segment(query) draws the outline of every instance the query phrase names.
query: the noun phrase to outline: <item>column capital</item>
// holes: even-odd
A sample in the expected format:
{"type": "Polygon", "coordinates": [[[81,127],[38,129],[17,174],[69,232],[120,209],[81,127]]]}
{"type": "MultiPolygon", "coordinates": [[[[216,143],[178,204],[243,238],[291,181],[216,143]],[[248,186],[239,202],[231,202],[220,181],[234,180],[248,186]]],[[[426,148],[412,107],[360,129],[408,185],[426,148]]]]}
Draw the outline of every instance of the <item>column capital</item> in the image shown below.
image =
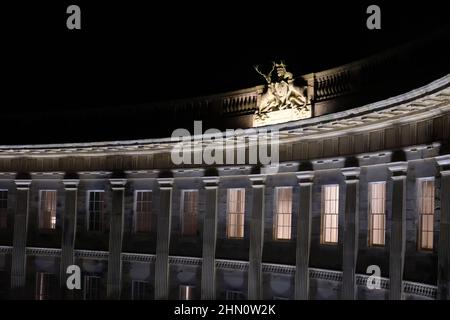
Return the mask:
{"type": "Polygon", "coordinates": [[[157,181],[161,190],[167,190],[172,189],[173,185],[173,178],[158,178],[157,181]]]}
{"type": "Polygon", "coordinates": [[[252,187],[257,188],[263,187],[265,186],[266,176],[267,175],[250,175],[249,178],[252,184],[252,187]]]}
{"type": "Polygon", "coordinates": [[[406,178],[407,170],[407,164],[405,163],[393,163],[395,164],[391,164],[388,168],[389,170],[392,174],[391,178],[393,179],[391,180],[399,180],[404,179],[406,178]]]}
{"type": "Polygon", "coordinates": [[[314,177],[314,172],[312,171],[304,171],[306,172],[301,172],[296,174],[299,185],[302,186],[312,185],[314,177]]]}
{"type": "Polygon", "coordinates": [[[112,190],[124,190],[125,188],[126,182],[127,184],[127,179],[119,178],[120,179],[114,178],[116,179],[109,179],[111,186],[112,190]]]}
{"type": "Polygon", "coordinates": [[[211,176],[209,177],[202,177],[202,180],[204,184],[204,188],[207,189],[213,189],[218,187],[219,179],[220,178],[215,176],[211,176]]]}
{"type": "Polygon", "coordinates": [[[63,179],[62,181],[64,185],[65,190],[77,190],[79,183],[79,179],[63,179]]]}
{"type": "Polygon", "coordinates": [[[450,175],[450,155],[446,155],[444,156],[440,156],[435,158],[435,159],[437,163],[440,168],[440,174],[444,176],[449,175],[450,175]]]}
{"type": "Polygon", "coordinates": [[[345,182],[348,183],[354,183],[359,181],[360,169],[359,167],[354,167],[350,168],[343,168],[341,171],[345,178],[345,182]]]}
{"type": "Polygon", "coordinates": [[[28,190],[32,181],[31,179],[16,179],[14,181],[16,185],[18,190],[28,190]]]}

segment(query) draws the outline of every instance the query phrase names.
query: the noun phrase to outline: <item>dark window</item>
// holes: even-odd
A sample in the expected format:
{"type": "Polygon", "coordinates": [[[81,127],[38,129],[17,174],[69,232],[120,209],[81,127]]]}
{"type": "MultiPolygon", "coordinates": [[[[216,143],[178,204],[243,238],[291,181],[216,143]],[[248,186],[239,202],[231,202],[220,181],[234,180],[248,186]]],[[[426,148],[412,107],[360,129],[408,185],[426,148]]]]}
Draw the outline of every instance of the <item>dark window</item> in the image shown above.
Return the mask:
{"type": "Polygon", "coordinates": [[[146,300],[150,299],[149,296],[149,286],[148,282],[144,281],[133,280],[132,283],[132,300],[146,300]]]}
{"type": "Polygon", "coordinates": [[[135,232],[139,233],[140,232],[150,232],[156,230],[156,216],[152,209],[153,195],[151,191],[136,191],[135,198],[135,207],[134,228],[135,232]]]}
{"type": "Polygon", "coordinates": [[[194,190],[184,190],[182,194],[182,235],[192,236],[197,234],[197,223],[198,201],[198,191],[194,190]]]}
{"type": "Polygon", "coordinates": [[[99,300],[100,294],[99,296],[100,282],[100,277],[96,276],[85,276],[84,281],[84,300],[99,300]]]}
{"type": "Polygon", "coordinates": [[[0,228],[6,228],[7,226],[7,209],[8,191],[6,190],[0,190],[0,228]]]}
{"type": "Polygon", "coordinates": [[[95,231],[103,231],[103,218],[104,192],[102,191],[89,191],[88,218],[88,230],[95,231]]]}
{"type": "Polygon", "coordinates": [[[44,272],[39,272],[37,273],[36,274],[36,290],[35,299],[38,300],[48,300],[52,298],[52,295],[54,291],[55,283],[55,278],[53,274],[44,272]]]}

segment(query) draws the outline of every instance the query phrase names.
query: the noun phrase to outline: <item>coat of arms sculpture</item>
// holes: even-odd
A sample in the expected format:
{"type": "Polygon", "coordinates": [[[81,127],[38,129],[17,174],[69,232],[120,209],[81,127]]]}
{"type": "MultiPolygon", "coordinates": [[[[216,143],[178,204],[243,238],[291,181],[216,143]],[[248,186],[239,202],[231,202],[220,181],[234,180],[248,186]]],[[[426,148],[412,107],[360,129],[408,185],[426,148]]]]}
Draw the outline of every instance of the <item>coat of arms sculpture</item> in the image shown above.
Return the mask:
{"type": "Polygon", "coordinates": [[[306,90],[294,84],[294,78],[292,73],[286,70],[286,66],[283,62],[277,63],[273,62],[271,71],[267,75],[260,71],[259,67],[255,65],[255,70],[264,77],[267,83],[267,88],[264,94],[262,95],[260,104],[254,116],[254,126],[258,126],[295,120],[311,117],[311,108],[307,100],[306,90]],[[277,75],[272,75],[275,70],[277,75]]]}

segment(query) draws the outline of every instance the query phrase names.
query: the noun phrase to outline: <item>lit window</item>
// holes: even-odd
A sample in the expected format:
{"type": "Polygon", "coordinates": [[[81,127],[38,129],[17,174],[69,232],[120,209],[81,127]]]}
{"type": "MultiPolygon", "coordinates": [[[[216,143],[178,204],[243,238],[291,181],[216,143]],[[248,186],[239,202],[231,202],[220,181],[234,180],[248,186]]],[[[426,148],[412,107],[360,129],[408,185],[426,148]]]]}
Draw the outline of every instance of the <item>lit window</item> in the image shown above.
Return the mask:
{"type": "Polygon", "coordinates": [[[100,279],[100,277],[96,276],[85,276],[84,279],[84,300],[99,300],[100,279]]]}
{"type": "Polygon", "coordinates": [[[0,190],[0,228],[6,228],[7,226],[7,209],[8,191],[6,190],[0,190]]]}
{"type": "Polygon", "coordinates": [[[245,300],[246,298],[245,294],[239,291],[227,290],[226,293],[226,300],[245,300]]]}
{"type": "Polygon", "coordinates": [[[228,238],[244,238],[244,219],[245,197],[245,189],[228,189],[227,201],[228,205],[228,209],[227,234],[228,238]]]}
{"type": "Polygon", "coordinates": [[[198,191],[194,190],[183,190],[182,195],[182,217],[181,221],[182,225],[182,235],[193,236],[197,234],[197,222],[198,200],[198,191]]]}
{"type": "Polygon", "coordinates": [[[104,191],[89,191],[88,210],[88,230],[95,231],[103,231],[103,215],[104,195],[104,191]]]}
{"type": "Polygon", "coordinates": [[[322,217],[321,227],[322,225],[321,234],[321,243],[326,244],[333,244],[338,242],[338,229],[339,195],[339,185],[323,185],[322,188],[322,217]]]}
{"type": "Polygon", "coordinates": [[[179,298],[179,300],[193,300],[194,298],[194,286],[184,285],[180,285],[179,298]]]}
{"type": "Polygon", "coordinates": [[[40,190],[40,201],[39,224],[39,229],[55,229],[56,225],[56,206],[57,200],[56,198],[57,194],[57,190],[40,190]]]}
{"type": "Polygon", "coordinates": [[[274,240],[284,240],[291,239],[292,207],[292,187],[277,187],[276,190],[276,209],[274,219],[274,240]]]}
{"type": "Polygon", "coordinates": [[[426,180],[419,180],[418,200],[419,216],[419,248],[425,250],[433,250],[434,212],[434,180],[430,179],[426,180]]]}
{"type": "Polygon", "coordinates": [[[385,204],[386,182],[374,182],[369,184],[368,192],[369,194],[369,245],[374,246],[385,246],[386,217],[385,204]]]}
{"type": "Polygon", "coordinates": [[[148,291],[149,293],[148,286],[148,282],[144,281],[133,280],[132,283],[132,300],[148,300],[149,298],[148,291]]]}
{"type": "Polygon", "coordinates": [[[135,196],[135,207],[134,228],[135,232],[150,232],[156,228],[156,216],[152,209],[153,196],[152,191],[136,191],[135,196]]]}
{"type": "Polygon", "coordinates": [[[54,281],[54,277],[51,273],[39,272],[37,273],[36,274],[36,290],[35,299],[38,300],[47,300],[51,299],[52,290],[52,286],[54,281]]]}

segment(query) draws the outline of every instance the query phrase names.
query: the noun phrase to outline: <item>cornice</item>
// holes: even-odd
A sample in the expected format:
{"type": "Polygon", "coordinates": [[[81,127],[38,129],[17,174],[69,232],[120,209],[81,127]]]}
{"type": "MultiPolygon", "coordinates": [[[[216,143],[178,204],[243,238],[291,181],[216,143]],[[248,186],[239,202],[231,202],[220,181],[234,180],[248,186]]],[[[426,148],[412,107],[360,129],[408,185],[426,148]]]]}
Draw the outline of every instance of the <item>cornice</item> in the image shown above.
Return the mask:
{"type": "MultiPolygon", "coordinates": [[[[336,113],[270,126],[246,129],[233,138],[237,138],[275,130],[280,131],[280,142],[285,143],[290,143],[294,141],[307,140],[344,135],[349,133],[353,134],[366,131],[379,129],[394,125],[435,117],[444,113],[450,112],[450,75],[447,75],[427,85],[398,96],[367,105],[336,113]]],[[[0,158],[32,157],[96,156],[116,155],[151,154],[170,151],[175,143],[180,142],[168,137],[166,138],[134,140],[78,143],[27,145],[0,145],[0,158]]],[[[225,131],[222,138],[227,138],[225,131]]],[[[209,136],[203,135],[204,139],[209,136]]]]}

